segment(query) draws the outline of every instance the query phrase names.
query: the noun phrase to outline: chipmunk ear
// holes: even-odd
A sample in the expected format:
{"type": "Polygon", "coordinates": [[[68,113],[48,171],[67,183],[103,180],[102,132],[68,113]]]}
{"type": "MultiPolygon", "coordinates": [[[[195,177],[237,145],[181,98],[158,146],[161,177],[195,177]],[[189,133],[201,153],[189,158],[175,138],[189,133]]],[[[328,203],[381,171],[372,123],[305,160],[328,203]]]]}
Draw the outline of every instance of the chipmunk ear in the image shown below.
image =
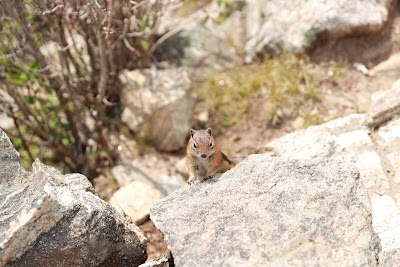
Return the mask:
{"type": "Polygon", "coordinates": [[[193,137],[193,136],[195,132],[195,130],[194,129],[190,129],[190,135],[192,139],[193,137]]]}
{"type": "Polygon", "coordinates": [[[209,135],[212,136],[212,129],[211,128],[207,128],[206,130],[209,135]]]}

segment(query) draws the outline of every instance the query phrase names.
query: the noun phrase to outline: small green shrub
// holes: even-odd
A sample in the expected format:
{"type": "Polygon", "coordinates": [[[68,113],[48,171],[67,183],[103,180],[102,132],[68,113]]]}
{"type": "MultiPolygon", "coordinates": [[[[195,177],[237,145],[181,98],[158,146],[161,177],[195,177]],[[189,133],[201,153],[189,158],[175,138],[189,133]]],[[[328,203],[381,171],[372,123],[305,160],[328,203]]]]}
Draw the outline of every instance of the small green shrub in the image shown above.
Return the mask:
{"type": "Polygon", "coordinates": [[[117,77],[118,71],[125,68],[132,69],[147,67],[151,56],[150,50],[153,44],[159,15],[163,7],[161,0],[149,1],[144,0],[134,1],[125,0],[119,1],[79,1],[71,0],[57,1],[35,0],[10,0],[0,2],[0,112],[4,112],[14,120],[16,128],[8,133],[28,166],[37,156],[47,163],[55,163],[64,171],[77,171],[93,177],[112,163],[116,155],[115,142],[111,142],[111,135],[119,132],[122,126],[119,119],[120,109],[120,93],[117,77]]]}

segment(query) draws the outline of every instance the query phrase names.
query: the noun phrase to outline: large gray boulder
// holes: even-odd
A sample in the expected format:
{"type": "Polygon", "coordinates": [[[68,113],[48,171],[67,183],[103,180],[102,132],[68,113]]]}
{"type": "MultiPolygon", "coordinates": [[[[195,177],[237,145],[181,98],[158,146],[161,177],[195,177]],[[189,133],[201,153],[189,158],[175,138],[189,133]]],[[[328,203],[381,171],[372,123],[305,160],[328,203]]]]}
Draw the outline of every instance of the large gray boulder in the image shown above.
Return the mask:
{"type": "Polygon", "coordinates": [[[380,250],[379,239],[372,229],[371,211],[366,189],[360,179],[357,169],[353,166],[339,161],[326,159],[304,160],[292,160],[261,155],[252,155],[237,166],[220,177],[184,187],[156,203],[151,210],[151,218],[158,229],[164,233],[166,242],[173,255],[176,266],[327,266],[333,263],[337,266],[376,266],[378,254],[380,250]]]}
{"type": "Polygon", "coordinates": [[[207,79],[209,75],[240,65],[242,61],[240,55],[244,49],[245,37],[245,17],[241,9],[244,5],[244,0],[230,0],[228,4],[223,1],[214,1],[187,17],[181,18],[173,13],[165,13],[161,18],[160,35],[170,36],[157,49],[157,57],[184,68],[189,71],[190,76],[198,80],[202,80],[207,79]]]}
{"type": "Polygon", "coordinates": [[[0,220],[0,266],[136,266],[144,262],[146,258],[146,240],[139,230],[124,213],[103,201],[95,195],[93,187],[85,176],[78,174],[63,175],[53,168],[44,165],[38,160],[33,164],[31,173],[25,173],[19,165],[19,156],[2,130],[0,129],[0,220]]]}
{"type": "Polygon", "coordinates": [[[172,157],[162,158],[153,154],[147,154],[123,164],[113,167],[111,171],[120,188],[111,196],[109,202],[119,206],[123,209],[125,213],[129,215],[136,224],[141,224],[148,219],[150,208],[156,201],[175,191],[186,184],[186,182],[181,175],[171,175],[171,167],[176,160],[172,157]]]}
{"type": "Polygon", "coordinates": [[[343,160],[349,162],[353,162],[360,172],[361,179],[370,193],[377,192],[382,192],[389,188],[389,182],[381,162],[381,158],[375,148],[374,142],[363,126],[367,116],[363,114],[353,114],[346,117],[334,120],[321,125],[315,126],[288,134],[269,143],[267,146],[271,148],[280,156],[295,159],[311,159],[324,157],[343,160]]]}
{"type": "Polygon", "coordinates": [[[123,122],[133,131],[152,141],[159,149],[166,151],[175,151],[185,146],[187,136],[191,125],[193,114],[194,100],[195,100],[189,78],[186,72],[182,69],[168,69],[162,70],[150,69],[129,71],[125,70],[120,73],[119,78],[122,85],[122,95],[121,99],[124,109],[121,117],[123,122]]]}
{"type": "Polygon", "coordinates": [[[277,0],[264,1],[262,0],[247,0],[247,42],[245,48],[246,58],[247,62],[253,60],[258,53],[262,53],[268,50],[275,53],[290,50],[299,52],[313,45],[319,34],[323,33],[325,38],[333,40],[353,34],[365,34],[374,33],[380,30],[388,19],[389,13],[389,8],[394,4],[394,0],[363,0],[345,1],[329,0],[325,1],[313,0],[304,1],[298,0],[287,1],[277,0]]]}
{"type": "Polygon", "coordinates": [[[385,262],[384,266],[389,266],[397,259],[400,249],[400,195],[399,191],[400,179],[400,139],[399,96],[399,85],[397,81],[392,88],[373,104],[368,114],[355,114],[320,125],[312,127],[286,135],[265,145],[274,150],[278,156],[294,159],[311,159],[323,157],[334,159],[339,159],[354,163],[360,173],[360,177],[368,191],[372,209],[373,226],[381,241],[382,252],[380,256],[380,263],[385,262]]]}

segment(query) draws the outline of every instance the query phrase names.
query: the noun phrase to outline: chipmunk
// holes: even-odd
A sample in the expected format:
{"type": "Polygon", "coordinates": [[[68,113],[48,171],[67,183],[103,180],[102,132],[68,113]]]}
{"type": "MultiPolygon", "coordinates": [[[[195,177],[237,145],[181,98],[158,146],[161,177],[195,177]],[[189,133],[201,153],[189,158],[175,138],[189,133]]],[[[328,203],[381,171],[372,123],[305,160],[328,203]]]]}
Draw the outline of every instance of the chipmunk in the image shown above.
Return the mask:
{"type": "Polygon", "coordinates": [[[222,173],[232,168],[235,164],[230,160],[227,157],[224,153],[222,153],[218,145],[215,141],[212,135],[212,130],[213,129],[209,128],[205,130],[198,130],[190,129],[190,138],[187,147],[187,164],[189,173],[189,177],[188,182],[189,184],[197,180],[204,180],[210,178],[217,173],[222,173]]]}

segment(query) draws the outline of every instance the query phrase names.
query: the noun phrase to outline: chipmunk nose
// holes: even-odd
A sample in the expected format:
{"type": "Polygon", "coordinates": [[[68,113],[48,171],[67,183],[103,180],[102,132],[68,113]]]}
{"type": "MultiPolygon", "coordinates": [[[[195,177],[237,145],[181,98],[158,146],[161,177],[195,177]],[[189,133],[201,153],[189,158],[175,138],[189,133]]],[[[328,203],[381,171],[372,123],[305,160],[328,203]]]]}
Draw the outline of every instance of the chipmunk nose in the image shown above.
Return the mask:
{"type": "Polygon", "coordinates": [[[201,156],[202,158],[206,158],[208,156],[206,154],[202,154],[201,156]]]}

